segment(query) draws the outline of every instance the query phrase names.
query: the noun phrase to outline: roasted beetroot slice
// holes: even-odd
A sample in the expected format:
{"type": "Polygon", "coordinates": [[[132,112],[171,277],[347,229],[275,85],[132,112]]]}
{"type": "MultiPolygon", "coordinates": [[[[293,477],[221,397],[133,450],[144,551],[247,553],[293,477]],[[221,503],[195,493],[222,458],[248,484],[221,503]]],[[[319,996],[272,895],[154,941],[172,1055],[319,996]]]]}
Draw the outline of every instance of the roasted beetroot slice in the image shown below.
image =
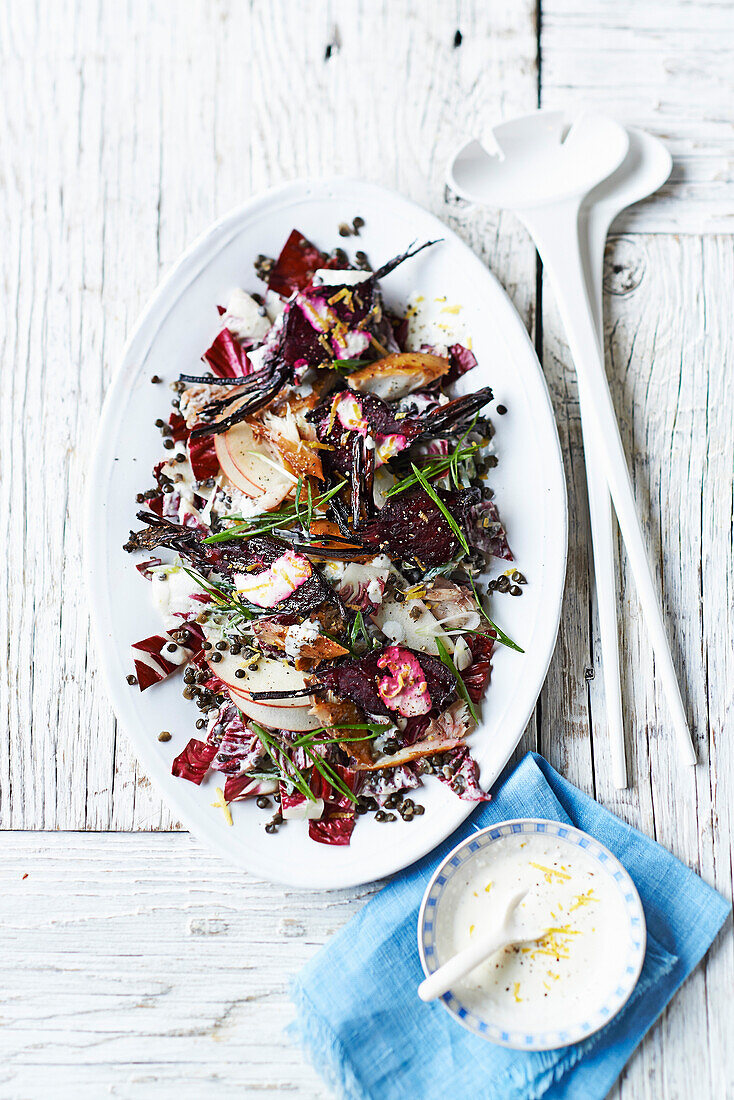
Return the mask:
{"type": "MultiPolygon", "coordinates": [[[[377,682],[385,676],[385,670],[377,665],[383,651],[374,651],[359,657],[348,659],[330,669],[313,673],[314,677],[324,686],[336,694],[353,702],[371,714],[389,716],[391,712],[378,692],[377,682]]],[[[425,676],[427,688],[431,698],[432,710],[441,710],[455,697],[456,687],[453,674],[434,656],[402,646],[418,661],[425,676]]]]}
{"type": "MultiPolygon", "coordinates": [[[[247,572],[255,575],[267,568],[292,548],[290,544],[273,536],[260,536],[237,542],[220,544],[221,559],[217,567],[229,574],[247,572]]],[[[327,603],[336,604],[342,611],[341,602],[335,591],[314,568],[310,577],[301,584],[285,599],[270,609],[273,615],[288,613],[304,616],[327,603]]]]}
{"type": "MultiPolygon", "coordinates": [[[[386,545],[388,554],[394,559],[415,562],[425,568],[448,563],[462,550],[459,541],[442,511],[420,486],[392,498],[372,521],[360,528],[359,533],[364,543],[376,548],[386,545]]],[[[476,490],[447,491],[435,490],[461,529],[466,530],[466,511],[476,495],[476,490]]]]}
{"type": "Polygon", "coordinates": [[[380,696],[376,685],[378,676],[382,674],[377,665],[378,652],[349,660],[337,666],[314,674],[321,684],[342,698],[350,700],[366,712],[375,715],[389,716],[390,712],[380,696]]]}
{"type": "Polygon", "coordinates": [[[217,751],[217,746],[195,739],[191,739],[181,754],[174,759],[172,766],[172,775],[183,778],[198,785],[202,782],[217,751]]]}
{"type": "Polygon", "coordinates": [[[284,246],[268,277],[268,288],[284,297],[288,297],[296,291],[302,290],[311,283],[316,270],[328,264],[328,257],[317,248],[297,229],[293,229],[284,246]]]}
{"type": "Polygon", "coordinates": [[[204,353],[203,357],[217,378],[231,378],[245,376],[251,373],[251,367],[245,349],[227,328],[221,330],[208,350],[204,353]]]}

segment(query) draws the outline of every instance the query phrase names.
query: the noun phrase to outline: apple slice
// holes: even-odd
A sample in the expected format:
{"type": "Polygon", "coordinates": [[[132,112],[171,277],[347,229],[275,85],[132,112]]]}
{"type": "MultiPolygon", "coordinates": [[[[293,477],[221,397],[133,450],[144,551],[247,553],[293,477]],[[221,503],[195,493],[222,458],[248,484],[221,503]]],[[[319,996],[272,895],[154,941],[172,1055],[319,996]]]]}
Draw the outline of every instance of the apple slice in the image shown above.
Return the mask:
{"type": "Polygon", "coordinates": [[[272,702],[255,702],[247,696],[241,695],[230,687],[229,692],[235,705],[244,713],[254,721],[266,727],[299,732],[305,732],[318,728],[321,724],[317,717],[309,713],[311,705],[296,707],[287,707],[279,706],[272,702]]]}
{"type": "Polygon", "coordinates": [[[243,421],[227,431],[214,437],[216,455],[224,474],[233,485],[246,495],[262,503],[264,509],[274,508],[290,493],[298,479],[284,469],[278,469],[278,461],[265,441],[256,439],[254,432],[248,423],[243,421]]]}
{"type": "MultiPolygon", "coordinates": [[[[284,662],[270,658],[261,657],[255,670],[247,668],[242,658],[224,650],[221,662],[210,664],[212,671],[228,688],[239,696],[252,700],[252,694],[268,691],[289,692],[302,690],[307,686],[304,674],[284,662]],[[245,676],[236,676],[238,670],[244,672],[245,676]]],[[[314,700],[312,696],[298,696],[293,699],[284,699],[268,701],[267,706],[278,711],[295,710],[308,710],[312,705],[314,700]]]]}

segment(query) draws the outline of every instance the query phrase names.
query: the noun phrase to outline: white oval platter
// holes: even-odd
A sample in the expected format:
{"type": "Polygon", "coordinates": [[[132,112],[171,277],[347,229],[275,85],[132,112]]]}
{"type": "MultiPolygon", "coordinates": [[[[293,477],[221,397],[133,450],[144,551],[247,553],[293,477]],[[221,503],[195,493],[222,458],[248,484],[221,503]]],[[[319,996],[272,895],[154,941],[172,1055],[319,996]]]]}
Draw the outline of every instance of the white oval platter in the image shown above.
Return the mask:
{"type": "MultiPolygon", "coordinates": [[[[255,198],[211,227],[187,251],[157,291],[132,334],[106,399],[89,477],[86,552],[91,611],[100,660],[116,715],[132,740],[143,767],[183,825],[227,859],[259,876],[303,887],[338,888],[370,882],[405,867],[435,847],[455,829],[474,807],[432,777],[417,793],[427,812],[411,822],[380,823],[361,817],[348,847],[326,846],[311,841],[303,822],[291,822],[274,836],[264,832],[267,815],[248,802],[232,805],[234,825],[229,827],[221,810],[211,806],[220,777],[210,777],[199,787],[171,775],[171,762],[194,733],[195,708],[181,697],[181,680],[175,676],[143,693],[125,683],[131,668],[130,643],[160,631],[160,621],[150,602],[148,585],[121,548],[136,520],[135,494],[150,485],[152,468],[163,452],[154,418],[169,415],[170,389],[149,384],[154,373],[171,383],[181,371],[199,370],[201,355],[219,330],[217,307],[235,287],[263,290],[252,269],[257,254],[276,255],[293,226],[327,252],[337,245],[365,251],[376,267],[417,240],[443,239],[401,266],[382,283],[388,303],[405,304],[412,292],[458,304],[480,366],[462,380],[464,391],[490,384],[507,415],[492,415],[499,463],[491,480],[517,565],[528,579],[521,598],[495,595],[489,613],[525,650],[523,656],[498,645],[480,727],[470,738],[485,789],[493,783],[519,741],[540,692],[555,643],[565,575],[567,539],[566,492],[560,448],[550,400],[538,360],[522,322],[500,284],[464,243],[433,215],[398,194],[369,183],[342,179],[293,181],[255,198]],[[344,241],[337,227],[358,215],[366,220],[360,236],[344,241]],[[168,744],[156,740],[161,729],[173,733],[168,744]]],[[[495,561],[487,574],[497,576],[509,563],[495,561]]]]}

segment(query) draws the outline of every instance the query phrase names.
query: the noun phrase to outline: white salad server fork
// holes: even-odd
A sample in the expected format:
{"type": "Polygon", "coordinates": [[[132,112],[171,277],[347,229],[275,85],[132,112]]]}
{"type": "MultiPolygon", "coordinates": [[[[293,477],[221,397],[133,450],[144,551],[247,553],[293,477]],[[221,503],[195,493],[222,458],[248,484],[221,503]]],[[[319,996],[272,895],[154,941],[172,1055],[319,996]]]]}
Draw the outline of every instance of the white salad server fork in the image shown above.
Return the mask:
{"type": "MultiPolygon", "coordinates": [[[[608,488],[602,464],[595,451],[594,441],[584,433],[584,448],[592,538],[595,582],[599,622],[608,739],[610,746],[612,780],[616,788],[625,788],[627,783],[618,642],[617,607],[617,591],[613,525],[608,488]]],[[[603,358],[603,278],[605,245],[610,226],[620,211],[656,192],[669,176],[673,160],[661,141],[644,132],[628,127],[629,149],[620,167],[589,194],[582,205],[580,219],[580,235],[587,263],[587,277],[603,358]]]]}
{"type": "Polygon", "coordinates": [[[579,115],[565,136],[565,115],[561,112],[539,111],[495,127],[492,133],[500,155],[490,155],[478,141],[472,141],[459,152],[449,167],[449,183],[460,196],[473,201],[513,210],[523,222],[533,238],[552,283],[578,375],[582,418],[588,424],[609,488],[635,580],[662,686],[665,693],[683,761],[694,766],[696,758],[645,546],[602,357],[595,314],[584,268],[579,222],[582,203],[589,193],[620,166],[630,146],[625,128],[602,115],[579,115]]]}
{"type": "Polygon", "coordinates": [[[522,890],[513,894],[485,931],[474,939],[470,945],[447,961],[419,985],[418,993],[421,1000],[428,1002],[443,996],[459,980],[490,956],[509,946],[541,939],[549,929],[549,923],[538,920],[537,916],[523,920],[524,914],[518,913],[519,906],[528,898],[529,890],[522,890]]]}

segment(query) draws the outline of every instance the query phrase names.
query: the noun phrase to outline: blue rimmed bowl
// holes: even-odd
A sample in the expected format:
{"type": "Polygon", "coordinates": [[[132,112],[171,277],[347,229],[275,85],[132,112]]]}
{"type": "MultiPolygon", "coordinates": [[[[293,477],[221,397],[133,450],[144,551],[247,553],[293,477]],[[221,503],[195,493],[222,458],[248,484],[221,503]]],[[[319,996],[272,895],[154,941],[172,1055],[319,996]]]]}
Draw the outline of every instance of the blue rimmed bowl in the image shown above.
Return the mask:
{"type": "Polygon", "coordinates": [[[439,929],[450,922],[439,919],[448,914],[440,907],[453,904],[447,886],[457,873],[467,874],[468,865],[481,852],[486,860],[487,849],[504,837],[515,834],[541,834],[571,848],[581,848],[607,878],[618,895],[626,918],[626,925],[619,930],[620,967],[609,987],[599,989],[598,1007],[577,1023],[568,1024],[555,1030],[531,1031],[508,1027],[467,1007],[456,993],[449,991],[440,999],[444,1007],[457,1022],[478,1036],[505,1047],[533,1051],[554,1049],[581,1041],[608,1023],[625,1005],[636,985],[645,958],[646,930],[644,911],[638,893],[628,873],[612,853],[591,836],[573,827],[556,821],[536,819],[521,819],[503,822],[477,832],[460,843],[436,870],[425,892],[418,919],[418,949],[426,977],[435,972],[451,953],[441,941],[439,929]]]}

